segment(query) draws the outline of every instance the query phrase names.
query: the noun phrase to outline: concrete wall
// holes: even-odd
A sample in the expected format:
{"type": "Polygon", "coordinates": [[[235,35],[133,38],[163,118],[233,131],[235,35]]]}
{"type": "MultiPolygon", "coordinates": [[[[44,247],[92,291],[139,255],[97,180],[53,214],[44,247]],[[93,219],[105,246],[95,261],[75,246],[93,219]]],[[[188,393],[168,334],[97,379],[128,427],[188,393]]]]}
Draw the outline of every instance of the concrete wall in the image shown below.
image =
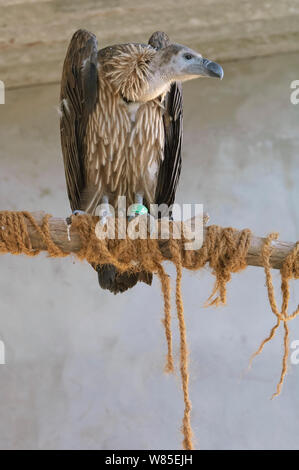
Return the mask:
{"type": "Polygon", "coordinates": [[[8,87],[54,82],[60,80],[60,70],[69,40],[77,28],[84,28],[96,33],[101,48],[116,43],[132,41],[145,43],[155,30],[165,30],[175,42],[186,44],[212,59],[225,60],[239,59],[299,50],[299,0],[224,0],[185,0],[181,2],[173,0],[6,0],[0,0],[0,79],[4,81],[8,87]]]}
{"type": "MultiPolygon", "coordinates": [[[[166,348],[162,326],[163,307],[159,284],[156,279],[151,288],[141,285],[118,297],[98,289],[96,275],[88,265],[72,259],[48,259],[42,255],[34,259],[6,255],[1,257],[0,276],[0,338],[6,344],[6,365],[0,366],[0,448],[5,449],[86,449],[180,448],[181,436],[179,431],[183,410],[179,376],[165,376],[163,371],[166,348]]],[[[298,197],[299,107],[290,103],[290,81],[299,78],[297,53],[226,64],[224,81],[200,80],[185,85],[185,123],[183,169],[177,201],[203,203],[213,223],[250,228],[259,236],[276,229],[284,240],[297,240],[299,233],[298,197]]],[[[200,449],[287,449],[298,448],[299,390],[299,367],[291,364],[282,395],[274,401],[269,400],[280,375],[282,348],[281,331],[256,361],[251,371],[242,377],[250,356],[275,322],[268,304],[263,269],[251,267],[234,277],[229,286],[227,307],[216,309],[202,307],[214,283],[208,268],[196,273],[184,272],[183,291],[190,355],[190,392],[193,405],[192,422],[200,449]]],[[[57,105],[59,89],[57,85],[25,88],[7,92],[6,105],[0,105],[0,209],[46,210],[60,217],[69,213],[59,141],[57,105]]],[[[299,320],[291,323],[290,340],[299,339],[299,320]]],[[[292,308],[299,303],[298,285],[292,283],[292,308]]],[[[177,319],[173,319],[176,364],[178,359],[177,319]]],[[[279,273],[274,272],[275,285],[279,289],[279,273]]],[[[166,265],[174,280],[172,266],[166,265]]]]}

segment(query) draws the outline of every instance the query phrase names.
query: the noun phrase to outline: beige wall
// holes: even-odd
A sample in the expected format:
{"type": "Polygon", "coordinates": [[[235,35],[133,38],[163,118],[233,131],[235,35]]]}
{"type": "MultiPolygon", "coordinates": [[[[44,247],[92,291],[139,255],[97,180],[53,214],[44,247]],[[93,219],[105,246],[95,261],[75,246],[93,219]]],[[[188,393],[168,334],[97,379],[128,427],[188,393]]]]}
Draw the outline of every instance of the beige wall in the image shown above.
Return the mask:
{"type": "MultiPolygon", "coordinates": [[[[89,266],[74,259],[48,259],[42,255],[35,259],[5,255],[1,257],[0,276],[0,338],[6,345],[6,365],[0,365],[0,447],[4,449],[31,448],[87,448],[91,449],[180,448],[180,428],[183,406],[179,375],[167,377],[163,372],[166,349],[161,321],[163,307],[159,284],[156,279],[151,288],[140,285],[131,291],[116,297],[99,289],[95,274],[89,266]]],[[[290,54],[224,64],[225,76],[224,81],[200,80],[185,85],[185,122],[183,168],[177,202],[202,202],[213,223],[251,228],[258,236],[277,229],[285,241],[299,239],[298,190],[298,160],[299,148],[298,127],[299,107],[290,104],[290,81],[299,79],[298,54],[290,54]]],[[[190,355],[190,392],[193,405],[192,422],[199,446],[204,449],[298,448],[299,390],[299,366],[291,365],[282,395],[274,401],[269,400],[279,378],[282,352],[281,332],[256,361],[251,372],[240,378],[251,354],[275,322],[267,301],[262,268],[249,268],[233,278],[228,291],[228,306],[217,309],[202,308],[214,283],[208,268],[196,273],[184,272],[183,291],[190,355]]],[[[57,105],[59,91],[57,85],[24,88],[7,92],[6,105],[0,105],[0,209],[44,210],[61,217],[69,213],[59,141],[57,105]]],[[[299,303],[298,284],[292,283],[292,307],[299,303]]],[[[299,339],[299,321],[291,323],[291,340],[299,339]]],[[[177,322],[174,317],[176,364],[178,360],[177,322]]],[[[275,286],[279,288],[279,274],[275,272],[275,286]]],[[[174,270],[166,265],[174,280],[174,270]]]]}
{"type": "Polygon", "coordinates": [[[181,2],[173,0],[0,0],[0,78],[10,87],[32,84],[56,82],[60,79],[60,70],[69,39],[77,28],[84,28],[96,33],[100,47],[127,41],[146,42],[154,30],[165,30],[175,42],[186,44],[212,59],[225,60],[239,59],[299,50],[299,0],[269,0],[265,2],[260,0],[185,0],[181,2]]]}

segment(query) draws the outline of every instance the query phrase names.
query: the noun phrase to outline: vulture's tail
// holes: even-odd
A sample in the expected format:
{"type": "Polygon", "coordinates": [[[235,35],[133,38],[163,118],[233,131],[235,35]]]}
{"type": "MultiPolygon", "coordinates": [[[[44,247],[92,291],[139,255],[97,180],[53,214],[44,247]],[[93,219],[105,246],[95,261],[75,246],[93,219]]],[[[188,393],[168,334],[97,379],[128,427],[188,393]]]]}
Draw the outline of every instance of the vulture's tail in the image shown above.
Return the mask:
{"type": "Polygon", "coordinates": [[[101,288],[106,289],[110,291],[115,294],[124,292],[128,289],[134,287],[138,281],[144,282],[150,286],[152,282],[152,273],[147,272],[135,273],[125,272],[121,273],[116,270],[115,266],[108,264],[103,265],[93,266],[98,274],[98,281],[101,288]]]}

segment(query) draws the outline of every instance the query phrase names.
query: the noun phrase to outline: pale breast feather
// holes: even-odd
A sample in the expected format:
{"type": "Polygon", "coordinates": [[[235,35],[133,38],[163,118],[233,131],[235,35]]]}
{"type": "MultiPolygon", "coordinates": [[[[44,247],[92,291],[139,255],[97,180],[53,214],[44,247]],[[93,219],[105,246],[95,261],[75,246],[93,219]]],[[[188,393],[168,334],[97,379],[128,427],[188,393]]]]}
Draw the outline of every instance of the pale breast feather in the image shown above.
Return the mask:
{"type": "Polygon", "coordinates": [[[87,162],[87,174],[88,184],[98,186],[100,190],[100,199],[105,193],[109,195],[111,204],[115,205],[117,196],[124,195],[128,197],[128,204],[133,204],[136,192],[142,193],[147,204],[153,203],[156,189],[158,167],[163,158],[164,141],[163,110],[160,103],[155,101],[139,104],[127,104],[118,93],[113,92],[106,79],[102,78],[99,81],[99,100],[95,109],[89,119],[86,136],[87,162]]]}

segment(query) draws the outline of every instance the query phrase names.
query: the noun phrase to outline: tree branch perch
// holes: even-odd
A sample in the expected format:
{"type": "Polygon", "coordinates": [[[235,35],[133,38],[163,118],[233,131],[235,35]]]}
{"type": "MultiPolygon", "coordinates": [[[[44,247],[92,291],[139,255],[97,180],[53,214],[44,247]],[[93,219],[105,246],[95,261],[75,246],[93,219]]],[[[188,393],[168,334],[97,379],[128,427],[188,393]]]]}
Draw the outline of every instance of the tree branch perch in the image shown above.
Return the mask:
{"type": "MultiPolygon", "coordinates": [[[[70,231],[70,240],[68,239],[67,226],[65,219],[52,217],[49,221],[49,225],[52,238],[55,244],[65,252],[77,252],[81,249],[81,244],[79,235],[75,228],[71,226],[70,231]]],[[[270,261],[272,267],[278,269],[282,267],[283,262],[287,256],[295,247],[295,243],[280,241],[273,241],[272,246],[273,248],[270,261]]],[[[259,237],[253,235],[246,260],[248,265],[261,267],[263,266],[260,254],[265,238],[259,237]]],[[[31,241],[33,249],[46,250],[46,247],[41,237],[36,231],[31,223],[27,220],[28,231],[31,241]]],[[[41,225],[44,214],[43,212],[34,212],[32,214],[39,225],[41,225]]],[[[163,240],[163,244],[165,245],[165,240],[163,240]]],[[[205,227],[204,229],[204,236],[205,234],[205,227]]]]}

